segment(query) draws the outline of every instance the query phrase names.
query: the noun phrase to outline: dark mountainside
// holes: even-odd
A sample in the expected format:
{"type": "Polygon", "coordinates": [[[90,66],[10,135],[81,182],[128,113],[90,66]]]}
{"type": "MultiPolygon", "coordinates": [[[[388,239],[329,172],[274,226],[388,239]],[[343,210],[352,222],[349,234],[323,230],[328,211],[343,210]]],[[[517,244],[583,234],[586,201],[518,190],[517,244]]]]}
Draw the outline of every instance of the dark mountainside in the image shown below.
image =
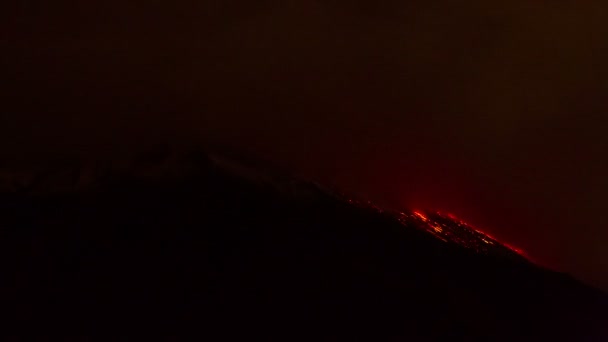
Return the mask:
{"type": "Polygon", "coordinates": [[[0,169],[0,202],[1,304],[7,332],[16,327],[38,333],[77,333],[94,334],[122,331],[141,334],[200,335],[218,339],[261,337],[286,340],[470,340],[493,341],[548,340],[597,341],[608,337],[608,296],[565,275],[536,266],[516,251],[446,214],[417,212],[393,213],[241,158],[192,150],[161,149],[124,162],[63,162],[31,172],[0,169]]]}

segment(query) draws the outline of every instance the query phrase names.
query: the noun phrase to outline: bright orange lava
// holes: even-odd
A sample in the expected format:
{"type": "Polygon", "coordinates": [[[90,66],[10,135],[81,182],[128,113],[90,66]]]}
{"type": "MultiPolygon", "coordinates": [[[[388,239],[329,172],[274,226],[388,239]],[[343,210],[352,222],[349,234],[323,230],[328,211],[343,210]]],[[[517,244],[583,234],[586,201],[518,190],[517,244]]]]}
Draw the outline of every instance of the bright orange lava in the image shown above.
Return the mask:
{"type": "MultiPolygon", "coordinates": [[[[503,242],[493,236],[478,229],[461,220],[451,213],[431,212],[425,212],[418,210],[408,212],[397,212],[387,211],[389,213],[394,214],[403,225],[416,228],[432,235],[436,238],[446,243],[456,244],[479,253],[508,256],[512,257],[517,256],[531,261],[524,251],[509,244],[503,242]]],[[[368,208],[380,213],[388,213],[369,201],[359,201],[348,197],[347,201],[351,204],[362,207],[368,208]]]]}
{"type": "Polygon", "coordinates": [[[500,251],[502,247],[507,250],[529,260],[529,258],[524,251],[501,241],[493,236],[482,231],[457,218],[454,214],[445,214],[438,212],[428,214],[417,211],[413,211],[413,215],[401,214],[404,218],[401,222],[408,223],[408,217],[418,221],[418,227],[423,230],[444,241],[458,244],[481,253],[494,253],[500,251]]]}
{"type": "Polygon", "coordinates": [[[419,212],[415,211],[414,210],[414,215],[415,215],[419,218],[425,222],[428,222],[428,218],[426,216],[419,212]]]}

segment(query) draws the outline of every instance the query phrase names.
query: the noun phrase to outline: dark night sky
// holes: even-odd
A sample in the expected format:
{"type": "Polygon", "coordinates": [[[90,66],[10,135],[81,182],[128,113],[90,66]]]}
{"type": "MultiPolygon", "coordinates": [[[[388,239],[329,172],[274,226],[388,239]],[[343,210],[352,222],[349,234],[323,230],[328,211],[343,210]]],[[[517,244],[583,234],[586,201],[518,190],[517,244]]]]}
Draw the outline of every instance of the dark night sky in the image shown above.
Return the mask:
{"type": "Polygon", "coordinates": [[[524,250],[537,261],[608,289],[608,138],[608,63],[608,4],[604,1],[567,0],[563,1],[449,1],[441,4],[427,1],[299,0],[278,2],[234,0],[211,2],[188,0],[163,1],[18,1],[0,4],[0,70],[1,74],[0,151],[3,156],[30,159],[61,154],[98,154],[140,147],[162,141],[214,141],[242,148],[324,182],[334,184],[387,206],[443,209],[524,250]]]}

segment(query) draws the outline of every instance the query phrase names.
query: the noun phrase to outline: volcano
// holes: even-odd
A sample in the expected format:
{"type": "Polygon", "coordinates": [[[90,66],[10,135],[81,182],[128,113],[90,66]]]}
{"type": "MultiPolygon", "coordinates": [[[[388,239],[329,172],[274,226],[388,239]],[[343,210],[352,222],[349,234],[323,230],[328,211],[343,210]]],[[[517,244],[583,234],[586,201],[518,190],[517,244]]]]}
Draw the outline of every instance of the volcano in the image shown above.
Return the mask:
{"type": "Polygon", "coordinates": [[[251,338],[291,340],[471,340],[496,341],[548,340],[597,341],[608,337],[608,296],[562,273],[551,271],[528,260],[522,252],[446,213],[384,210],[371,203],[286,173],[260,162],[229,153],[196,149],[160,149],[131,158],[101,161],[66,161],[38,167],[5,167],[0,170],[0,198],[1,308],[7,333],[16,328],[52,335],[78,334],[91,335],[125,332],[129,334],[218,339],[251,338]]]}

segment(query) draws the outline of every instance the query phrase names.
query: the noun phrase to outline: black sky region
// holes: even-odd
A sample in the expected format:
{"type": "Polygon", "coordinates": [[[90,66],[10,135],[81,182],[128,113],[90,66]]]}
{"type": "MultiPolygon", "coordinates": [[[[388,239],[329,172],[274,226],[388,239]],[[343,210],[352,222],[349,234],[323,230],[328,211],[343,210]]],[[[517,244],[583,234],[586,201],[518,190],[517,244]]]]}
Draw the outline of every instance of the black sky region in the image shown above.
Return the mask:
{"type": "Polygon", "coordinates": [[[159,142],[215,142],[243,149],[325,183],[332,184],[392,208],[432,208],[451,212],[525,251],[537,262],[568,273],[608,290],[608,133],[608,100],[608,4],[604,1],[383,1],[345,0],[243,1],[132,1],[10,1],[0,4],[0,152],[4,160],[45,158],[60,155],[96,155],[136,149],[159,142]]]}

